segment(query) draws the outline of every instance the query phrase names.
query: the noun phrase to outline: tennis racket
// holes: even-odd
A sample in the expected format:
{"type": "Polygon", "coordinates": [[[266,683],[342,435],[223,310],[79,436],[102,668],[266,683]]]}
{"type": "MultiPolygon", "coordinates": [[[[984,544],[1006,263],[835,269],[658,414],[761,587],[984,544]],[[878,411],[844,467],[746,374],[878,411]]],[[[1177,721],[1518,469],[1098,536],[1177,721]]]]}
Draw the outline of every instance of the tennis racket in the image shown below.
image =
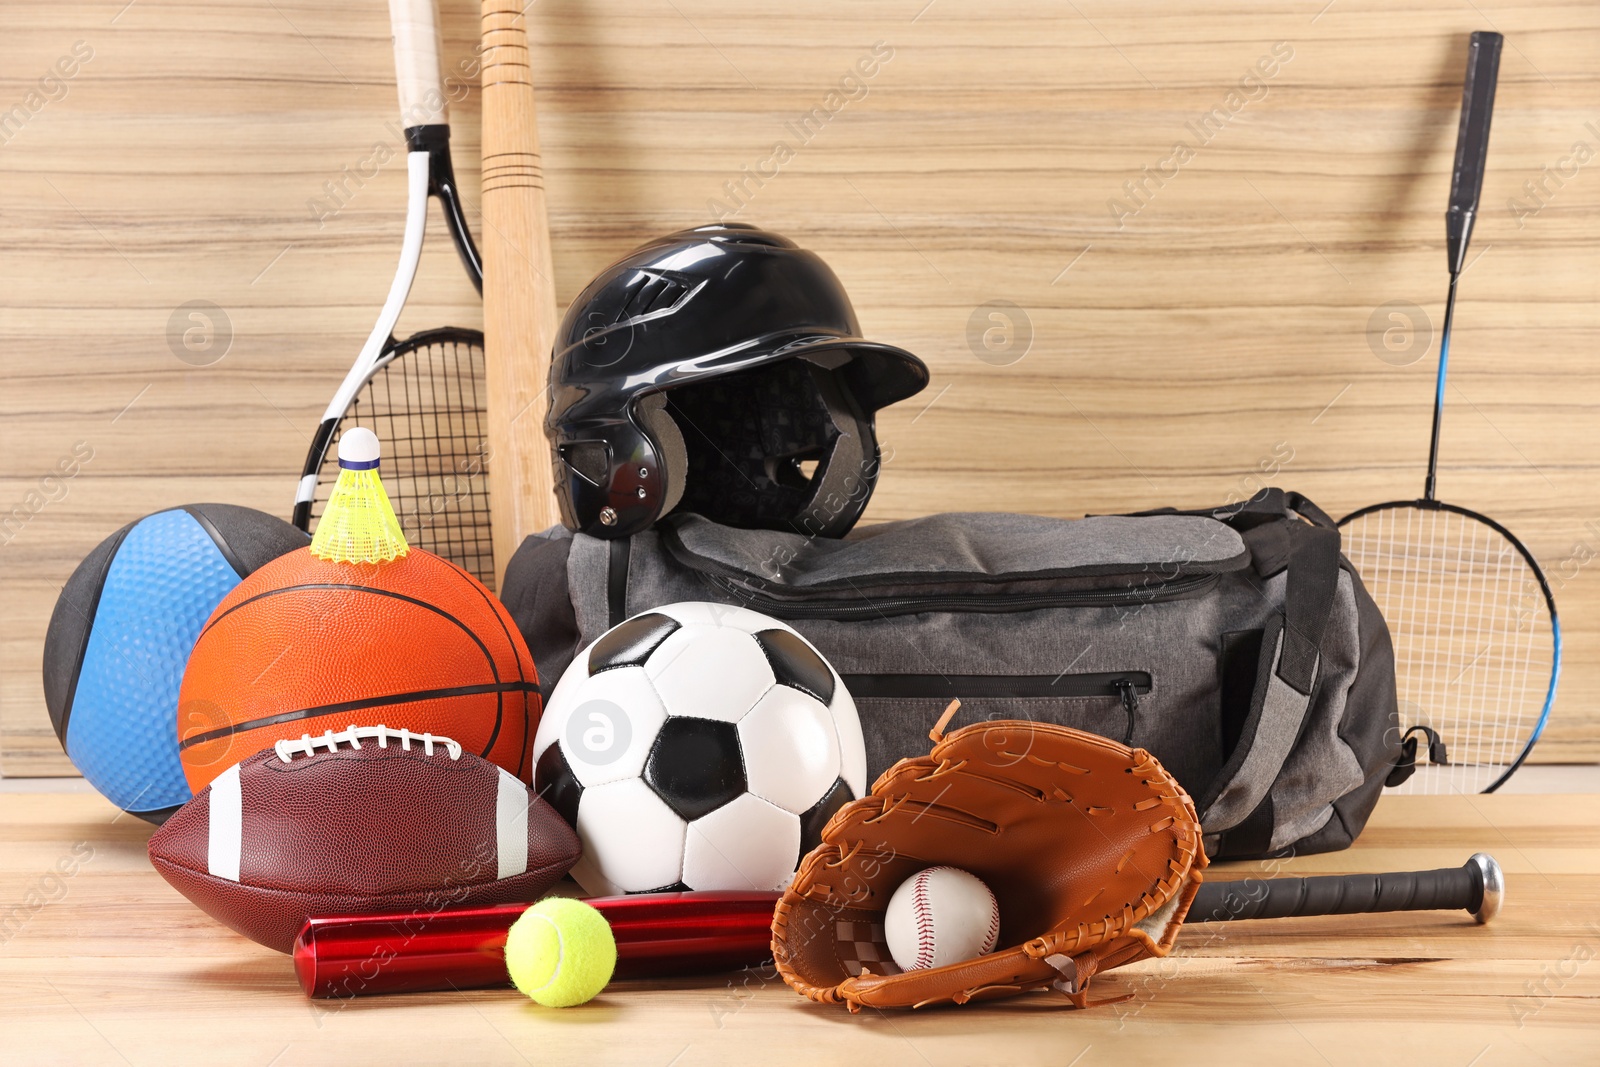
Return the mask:
{"type": "Polygon", "coordinates": [[[1500,523],[1475,511],[1439,501],[1435,492],[1451,332],[1457,293],[1481,191],[1502,40],[1499,33],[1475,32],[1471,38],[1449,206],[1446,217],[1450,282],[1440,345],[1430,451],[1423,499],[1365,506],[1340,520],[1344,550],[1378,605],[1392,632],[1404,746],[1420,765],[1410,777],[1391,776],[1391,787],[1402,792],[1435,793],[1493,792],[1518,770],[1548,723],[1560,676],[1561,636],[1556,606],[1548,582],[1531,552],[1500,523]]]}
{"type": "Polygon", "coordinates": [[[478,252],[467,227],[450,155],[447,107],[441,81],[438,20],[432,0],[389,0],[400,104],[407,145],[407,212],[399,264],[385,302],[370,335],[330,403],[314,437],[300,479],[292,520],[301,530],[312,531],[338,475],[337,444],[341,430],[358,425],[372,429],[384,444],[383,481],[409,543],[453,561],[493,588],[496,572],[489,520],[488,445],[482,332],[458,327],[433,328],[399,340],[392,333],[413,285],[424,240],[430,196],[438,199],[447,228],[468,275],[481,292],[482,273],[478,252]]]}

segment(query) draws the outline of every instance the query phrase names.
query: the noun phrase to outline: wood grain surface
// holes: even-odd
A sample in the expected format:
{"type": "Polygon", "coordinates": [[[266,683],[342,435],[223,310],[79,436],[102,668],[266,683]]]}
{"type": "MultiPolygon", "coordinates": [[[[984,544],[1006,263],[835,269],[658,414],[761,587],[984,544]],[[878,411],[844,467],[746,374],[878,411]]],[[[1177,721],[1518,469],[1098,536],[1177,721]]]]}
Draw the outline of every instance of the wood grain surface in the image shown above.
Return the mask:
{"type": "Polygon", "coordinates": [[[1173,955],[1095,978],[1093,995],[1131,998],[1077,1013],[1051,993],[951,1010],[851,1014],[802,1000],[767,968],[701,978],[615,984],[590,1005],[566,1011],[539,1008],[507,989],[310,1002],[301,995],[288,958],[234,935],[191,906],[152,871],[144,854],[149,827],[92,795],[0,796],[0,1063],[23,1065],[344,1065],[352,1063],[900,1064],[1037,1063],[1094,1065],[1421,1064],[1448,1066],[1591,1062],[1600,982],[1600,796],[1390,797],[1356,846],[1347,852],[1265,864],[1219,864],[1206,873],[1215,878],[1456,866],[1475,850],[1493,853],[1507,871],[1506,902],[1495,922],[1482,928],[1457,912],[1190,924],[1173,955]]]}
{"type": "Polygon", "coordinates": [[[550,404],[547,384],[557,319],[552,250],[528,38],[522,0],[483,0],[481,86],[482,121],[481,182],[485,361],[491,524],[497,581],[524,538],[561,522],[543,421],[550,404]]]}
{"type": "MultiPolygon", "coordinates": [[[[848,286],[868,336],[911,348],[931,364],[933,385],[880,418],[888,461],[868,518],[882,520],[958,508],[1067,514],[1223,502],[1274,482],[1303,491],[1332,513],[1420,491],[1427,450],[1434,346],[1446,285],[1443,220],[1468,32],[1492,27],[1506,34],[1482,215],[1459,303],[1439,494],[1498,517],[1525,540],[1549,570],[1569,636],[1563,689],[1538,761],[1600,758],[1600,375],[1594,302],[1600,291],[1600,7],[1577,3],[1367,2],[1062,4],[951,0],[805,4],[545,0],[528,13],[560,306],[602,266],[650,235],[725,217],[768,225],[822,254],[848,286]]],[[[399,246],[405,193],[387,19],[382,3],[11,0],[0,6],[0,208],[8,241],[0,267],[0,732],[7,775],[67,771],[45,717],[38,674],[43,629],[59,586],[90,547],[126,521],[166,505],[223,499],[287,515],[308,435],[381,305],[399,246]],[[71,479],[46,477],[77,446],[93,451],[71,479]],[[214,334],[183,305],[207,300],[214,334]]],[[[481,325],[481,308],[446,244],[425,253],[415,306],[401,325],[481,325]]],[[[457,72],[452,107],[457,163],[476,227],[480,101],[457,72]]],[[[475,0],[443,0],[446,71],[468,70],[480,27],[475,0]]]]}

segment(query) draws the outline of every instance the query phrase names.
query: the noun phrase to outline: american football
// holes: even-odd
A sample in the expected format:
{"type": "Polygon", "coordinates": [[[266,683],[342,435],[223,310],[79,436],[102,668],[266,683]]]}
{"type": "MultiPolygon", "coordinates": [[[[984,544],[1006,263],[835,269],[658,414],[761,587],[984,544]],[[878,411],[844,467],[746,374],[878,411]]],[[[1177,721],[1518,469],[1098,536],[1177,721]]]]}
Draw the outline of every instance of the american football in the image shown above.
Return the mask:
{"type": "Polygon", "coordinates": [[[149,859],[166,880],[212,917],[259,943],[286,953],[309,916],[534,901],[567,872],[580,851],[573,831],[519,779],[446,738],[377,725],[281,741],[225,771],[150,838],[149,859]]]}
{"type": "Polygon", "coordinates": [[[706,603],[679,603],[636,616],[609,630],[576,658],[555,689],[535,740],[535,785],[576,830],[585,849],[572,874],[590,894],[665,890],[771,890],[785,887],[803,855],[819,842],[822,827],[836,810],[865,792],[865,753],[855,705],[836,672],[810,644],[782,622],[743,608],[706,603]]]}

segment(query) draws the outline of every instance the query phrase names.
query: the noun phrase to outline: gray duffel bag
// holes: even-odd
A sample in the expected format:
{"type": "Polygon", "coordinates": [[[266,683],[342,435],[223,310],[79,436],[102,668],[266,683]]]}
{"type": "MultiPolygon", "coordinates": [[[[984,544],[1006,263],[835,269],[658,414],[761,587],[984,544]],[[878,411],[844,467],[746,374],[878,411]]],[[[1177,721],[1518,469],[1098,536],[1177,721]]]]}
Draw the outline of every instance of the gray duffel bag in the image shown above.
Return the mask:
{"type": "Polygon", "coordinates": [[[1339,532],[1329,518],[1303,498],[1273,488],[1244,503],[1214,510],[1062,519],[1003,513],[946,514],[859,528],[843,541],[721,526],[694,515],[675,516],[632,538],[610,541],[558,531],[527,540],[510,563],[501,594],[534,653],[546,697],[577,651],[628,616],[677,601],[736,603],[790,623],[830,659],[855,699],[866,740],[869,781],[899,758],[926,754],[928,730],[951,697],[962,699],[961,722],[1020,718],[1068,725],[1146,748],[1193,794],[1212,857],[1228,859],[1348,847],[1364,825],[1387,779],[1407,773],[1398,727],[1393,659],[1388,629],[1360,580],[1339,552],[1339,532]]]}

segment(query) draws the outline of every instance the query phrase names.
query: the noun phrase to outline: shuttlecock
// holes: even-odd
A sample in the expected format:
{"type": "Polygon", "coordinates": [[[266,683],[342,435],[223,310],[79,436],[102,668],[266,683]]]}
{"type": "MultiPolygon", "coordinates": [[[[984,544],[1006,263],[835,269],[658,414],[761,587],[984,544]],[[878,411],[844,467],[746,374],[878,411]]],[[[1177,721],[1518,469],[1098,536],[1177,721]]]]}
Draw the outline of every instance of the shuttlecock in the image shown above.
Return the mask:
{"type": "Polygon", "coordinates": [[[407,554],[409,547],[378,474],[380,446],[377,436],[370,429],[355,427],[341,433],[338,448],[339,476],[318,524],[310,549],[313,555],[328,561],[356,563],[386,563],[407,554]]]}

